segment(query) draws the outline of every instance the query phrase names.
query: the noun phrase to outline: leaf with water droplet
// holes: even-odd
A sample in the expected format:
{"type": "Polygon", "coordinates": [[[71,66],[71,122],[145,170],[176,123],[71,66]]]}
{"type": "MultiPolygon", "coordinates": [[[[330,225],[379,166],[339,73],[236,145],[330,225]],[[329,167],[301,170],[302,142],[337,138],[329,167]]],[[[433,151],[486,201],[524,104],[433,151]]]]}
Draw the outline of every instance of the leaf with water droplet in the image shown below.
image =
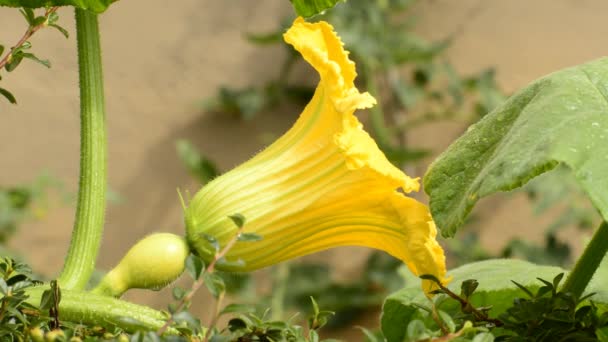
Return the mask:
{"type": "Polygon", "coordinates": [[[519,91],[508,100],[467,130],[465,134],[450,146],[429,168],[424,178],[424,189],[429,194],[431,212],[443,236],[453,236],[479,199],[501,191],[506,191],[520,187],[533,178],[552,169],[561,162],[572,170],[578,183],[589,197],[604,219],[608,220],[608,165],[605,160],[608,153],[608,144],[596,143],[598,128],[608,127],[608,57],[553,73],[536,81],[519,91]]]}

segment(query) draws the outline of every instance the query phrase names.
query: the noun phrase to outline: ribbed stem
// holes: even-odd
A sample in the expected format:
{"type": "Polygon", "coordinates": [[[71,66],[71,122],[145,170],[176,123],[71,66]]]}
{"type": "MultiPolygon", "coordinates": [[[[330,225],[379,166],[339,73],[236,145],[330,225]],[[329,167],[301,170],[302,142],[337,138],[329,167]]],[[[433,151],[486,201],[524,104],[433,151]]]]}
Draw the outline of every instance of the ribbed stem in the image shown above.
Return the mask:
{"type": "MultiPolygon", "coordinates": [[[[76,291],[61,289],[61,299],[59,303],[59,320],[66,321],[93,326],[102,326],[108,328],[119,327],[128,332],[134,332],[140,330],[155,331],[162,327],[169,317],[161,312],[148,307],[135,304],[111,297],[76,291]]],[[[26,301],[35,306],[39,305],[43,292],[49,288],[48,286],[40,286],[26,290],[29,297],[26,301]]],[[[165,333],[172,334],[179,333],[173,329],[168,329],[165,333]]]]}
{"type": "Polygon", "coordinates": [[[599,227],[586,247],[583,253],[576,263],[573,269],[569,274],[561,290],[565,292],[569,292],[578,297],[582,295],[584,291],[600,264],[605,255],[608,250],[608,222],[603,222],[599,227]]]}
{"type": "Polygon", "coordinates": [[[80,290],[85,287],[94,269],[100,245],[104,221],[106,186],[106,136],[104,99],[100,45],[97,14],[80,9],[75,9],[78,51],[81,113],[81,147],[79,189],[76,216],[69,249],[59,281],[61,288],[66,289],[80,290]]]}

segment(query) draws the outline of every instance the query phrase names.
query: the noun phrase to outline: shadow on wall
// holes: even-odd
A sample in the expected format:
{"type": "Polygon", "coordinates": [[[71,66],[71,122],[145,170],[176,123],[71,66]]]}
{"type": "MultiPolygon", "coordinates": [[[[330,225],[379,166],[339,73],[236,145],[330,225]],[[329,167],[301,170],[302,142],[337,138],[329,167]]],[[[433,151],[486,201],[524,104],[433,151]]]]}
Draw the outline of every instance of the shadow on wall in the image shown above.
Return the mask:
{"type": "Polygon", "coordinates": [[[219,170],[223,173],[251,157],[267,145],[269,140],[273,140],[287,130],[296,119],[301,109],[285,106],[266,114],[261,115],[250,121],[244,121],[226,113],[204,113],[189,123],[176,130],[155,145],[149,147],[145,158],[129,181],[120,187],[119,192],[127,197],[125,203],[109,206],[104,245],[111,246],[116,255],[102,255],[102,266],[109,266],[120,259],[122,251],[126,251],[134,240],[155,231],[171,231],[183,235],[182,211],[177,191],[178,187],[187,201],[187,191],[193,196],[200,188],[200,184],[191,177],[177,154],[175,145],[178,140],[185,139],[191,142],[201,154],[215,162],[219,170]],[[154,187],[155,193],[149,193],[150,186],[149,181],[158,180],[154,187]],[[124,227],[129,227],[129,236],[125,236],[124,227]],[[135,208],[146,208],[141,211],[135,208]]]}

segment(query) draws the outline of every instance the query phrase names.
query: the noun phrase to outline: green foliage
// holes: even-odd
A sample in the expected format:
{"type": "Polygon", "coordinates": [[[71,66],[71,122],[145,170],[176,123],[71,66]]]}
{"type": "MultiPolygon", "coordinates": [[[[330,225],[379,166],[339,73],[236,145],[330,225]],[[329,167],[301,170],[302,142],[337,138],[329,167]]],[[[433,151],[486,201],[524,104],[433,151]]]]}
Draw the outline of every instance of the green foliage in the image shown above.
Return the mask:
{"type": "Polygon", "coordinates": [[[544,240],[542,244],[535,243],[519,238],[510,241],[501,254],[502,257],[513,257],[530,261],[539,264],[547,264],[559,266],[568,266],[571,262],[571,247],[568,242],[560,239],[558,233],[565,228],[574,227],[580,230],[590,230],[599,224],[599,215],[590,203],[588,198],[577,182],[571,171],[564,164],[560,164],[553,170],[533,179],[522,188],[530,200],[534,214],[553,217],[549,224],[544,228],[544,240]],[[553,214],[556,208],[560,208],[558,214],[553,214]]]}
{"type": "Polygon", "coordinates": [[[46,198],[46,192],[52,187],[56,188],[61,187],[59,183],[49,176],[43,175],[31,183],[13,186],[0,186],[0,248],[7,243],[10,238],[15,232],[18,226],[26,219],[43,215],[46,198]]]}
{"type": "MultiPolygon", "coordinates": [[[[495,341],[596,341],[595,337],[608,322],[607,306],[601,303],[606,294],[603,283],[598,278],[591,286],[591,291],[598,290],[599,297],[593,293],[581,298],[575,298],[569,293],[560,292],[558,287],[564,276],[563,271],[556,267],[540,266],[517,260],[491,260],[466,265],[449,272],[454,278],[447,289],[440,290],[431,302],[415,287],[407,287],[397,292],[387,298],[383,308],[382,321],[382,330],[388,342],[397,341],[416,341],[429,337],[449,336],[455,332],[466,330],[467,325],[490,328],[489,333],[496,337],[495,341]],[[589,302],[589,297],[600,300],[600,302],[589,302]],[[552,283],[542,279],[553,279],[552,283]],[[569,337],[564,340],[557,337],[569,337]],[[399,322],[408,322],[406,325],[399,322]]],[[[477,331],[473,339],[482,337],[475,337],[484,331],[477,331]]]]}
{"type": "Polygon", "coordinates": [[[454,143],[431,165],[424,178],[424,187],[430,198],[430,205],[433,216],[444,236],[452,236],[460,226],[478,199],[500,191],[510,190],[521,186],[534,177],[563,163],[571,169],[580,185],[604,218],[608,218],[608,178],[602,176],[607,173],[605,157],[608,153],[608,133],[607,99],[608,93],[608,59],[601,59],[554,73],[535,82],[517,93],[479,122],[469,128],[465,134],[454,143]]]}
{"type": "Polygon", "coordinates": [[[115,0],[0,0],[0,6],[31,8],[47,8],[57,6],[73,6],[85,10],[89,10],[98,13],[105,11],[115,0]]]}
{"type": "Polygon", "coordinates": [[[497,341],[506,341],[510,342],[521,341],[575,341],[579,342],[590,341],[597,341],[596,334],[597,329],[608,327],[608,308],[605,304],[599,306],[586,300],[593,295],[591,294],[582,298],[576,298],[569,293],[565,293],[557,290],[564,274],[559,274],[551,282],[538,278],[543,284],[535,293],[518,284],[529,298],[518,298],[514,300],[513,305],[498,317],[503,322],[504,336],[499,336],[497,341]]]}
{"type": "Polygon", "coordinates": [[[444,245],[448,251],[448,260],[455,265],[460,265],[470,262],[500,257],[505,258],[515,258],[529,261],[536,264],[560,266],[564,267],[572,265],[572,251],[570,241],[565,241],[558,235],[564,228],[573,227],[582,231],[591,229],[599,223],[599,216],[580,187],[569,169],[564,165],[559,165],[553,170],[531,180],[522,189],[528,197],[534,215],[544,215],[543,219],[550,218],[549,223],[543,227],[528,227],[532,229],[542,228],[544,232],[544,239],[539,242],[530,241],[523,237],[517,237],[508,242],[502,250],[496,251],[490,251],[483,247],[479,241],[477,232],[471,227],[476,224],[475,215],[468,216],[466,223],[456,239],[445,240],[444,245]]]}
{"type": "Polygon", "coordinates": [[[549,224],[545,229],[546,234],[554,234],[558,232],[569,225],[573,225],[582,230],[587,230],[592,229],[598,225],[599,221],[599,215],[589,202],[588,198],[585,193],[577,183],[570,170],[565,165],[561,164],[550,172],[542,175],[533,179],[523,188],[529,197],[533,202],[533,210],[535,214],[540,215],[557,206],[565,208],[556,219],[549,224]]]}
{"type": "Polygon", "coordinates": [[[192,176],[196,178],[201,184],[206,184],[218,175],[219,172],[215,164],[210,160],[201,155],[191,143],[185,140],[178,140],[176,143],[176,148],[179,158],[186,167],[192,176]]]}
{"type": "Polygon", "coordinates": [[[325,264],[306,263],[290,264],[288,282],[284,296],[286,306],[296,308],[302,311],[308,310],[311,296],[315,298],[316,302],[322,307],[336,313],[328,323],[331,328],[346,326],[351,323],[363,313],[381,305],[387,294],[400,288],[404,285],[404,280],[397,271],[402,264],[399,260],[383,253],[376,252],[369,256],[362,275],[348,282],[338,282],[332,279],[331,268],[325,264]]]}
{"type": "Polygon", "coordinates": [[[544,245],[539,246],[525,240],[517,238],[510,241],[504,249],[502,253],[502,257],[509,258],[520,258],[537,264],[563,266],[569,263],[569,258],[571,253],[570,246],[566,243],[559,241],[555,234],[547,233],[545,236],[544,245]]]}
{"type": "MultiPolygon", "coordinates": [[[[322,328],[326,323],[328,318],[333,313],[320,310],[313,298],[312,300],[313,314],[308,320],[308,329],[304,329],[302,326],[293,324],[285,321],[271,320],[266,319],[264,315],[260,317],[250,312],[245,312],[230,320],[226,328],[217,332],[211,337],[210,341],[264,341],[305,342],[336,341],[330,339],[320,340],[318,330],[322,328]]],[[[250,307],[242,307],[237,310],[251,311],[250,307]]]]}
{"type": "MultiPolygon", "coordinates": [[[[51,66],[49,61],[45,59],[41,59],[31,52],[27,52],[31,47],[31,43],[27,40],[38,30],[45,27],[52,27],[58,30],[67,38],[68,34],[67,30],[57,24],[59,17],[56,12],[56,8],[47,9],[42,15],[36,15],[33,9],[25,7],[19,10],[22,15],[25,19],[28,25],[26,32],[17,45],[11,47],[9,52],[3,56],[5,48],[4,45],[0,44],[0,69],[4,68],[8,72],[14,71],[21,63],[24,59],[28,59],[38,63],[48,68],[51,66]]],[[[11,103],[16,104],[16,99],[12,93],[6,89],[0,87],[0,94],[11,103]]],[[[3,6],[3,0],[0,0],[0,6],[3,6]]],[[[0,80],[2,80],[1,75],[0,80]]]]}
{"type": "MultiPolygon", "coordinates": [[[[333,312],[322,310],[314,299],[309,298],[309,306],[312,300],[312,313],[308,320],[308,329],[304,330],[301,326],[292,324],[291,320],[287,321],[266,318],[268,310],[263,310],[264,314],[260,316],[256,313],[260,303],[253,305],[234,303],[220,309],[222,300],[226,292],[226,284],[216,271],[211,270],[212,264],[206,271],[201,259],[191,254],[186,263],[186,267],[195,281],[195,285],[189,291],[177,287],[173,289],[173,296],[175,300],[180,301],[180,305],[173,303],[168,307],[171,314],[171,327],[175,328],[184,336],[190,340],[229,341],[276,341],[307,342],[320,341],[317,331],[326,325],[333,312]],[[193,292],[198,288],[197,284],[204,283],[209,291],[216,300],[216,312],[208,328],[204,328],[199,320],[186,310],[189,307],[193,292]],[[221,329],[216,327],[217,318],[227,315],[233,316],[228,322],[226,327],[221,329]]],[[[145,341],[156,341],[160,338],[152,334],[140,333],[137,337],[145,341]]],[[[163,336],[162,341],[174,340],[163,336]]]]}
{"type": "MultiPolygon", "coordinates": [[[[565,272],[561,268],[549,266],[538,266],[524,261],[503,259],[496,259],[467,264],[447,272],[453,278],[447,288],[454,293],[460,293],[474,308],[484,308],[488,307],[487,312],[491,317],[496,317],[507,310],[515,298],[523,296],[524,292],[516,285],[512,281],[533,289],[539,287],[535,282],[534,276],[552,279],[557,274],[565,272]],[[471,288],[470,279],[475,279],[477,284],[471,288]]],[[[473,319],[470,312],[462,312],[460,303],[443,294],[436,295],[431,303],[420,290],[417,284],[412,284],[407,287],[392,294],[385,301],[381,320],[382,330],[388,342],[402,341],[408,333],[408,328],[401,323],[418,320],[437,334],[442,334],[433,317],[434,310],[442,311],[456,320],[456,329],[462,328],[467,320],[473,319]]]]}
{"type": "Polygon", "coordinates": [[[565,274],[561,268],[549,266],[539,266],[524,261],[512,260],[489,260],[465,265],[448,272],[453,278],[446,291],[441,290],[430,302],[416,287],[410,286],[398,291],[387,298],[383,307],[382,322],[382,330],[388,342],[399,341],[415,341],[426,336],[444,336],[463,329],[469,321],[475,326],[491,327],[490,333],[499,341],[557,341],[556,336],[575,336],[563,341],[587,341],[582,337],[600,335],[608,321],[606,302],[607,292],[605,288],[608,260],[600,267],[598,273],[589,286],[586,297],[578,298],[559,291],[558,287],[565,274]],[[552,283],[542,279],[553,279],[552,283]]]}
{"type": "Polygon", "coordinates": [[[335,6],[339,2],[346,1],[344,0],[290,0],[293,6],[295,11],[298,15],[306,18],[311,17],[320,13],[335,6]]]}
{"type": "Polygon", "coordinates": [[[3,340],[19,339],[23,340],[27,336],[28,328],[32,326],[46,326],[48,320],[41,317],[39,309],[26,301],[27,295],[25,291],[39,283],[31,278],[31,269],[26,265],[15,261],[9,258],[0,258],[0,339],[3,340]]]}

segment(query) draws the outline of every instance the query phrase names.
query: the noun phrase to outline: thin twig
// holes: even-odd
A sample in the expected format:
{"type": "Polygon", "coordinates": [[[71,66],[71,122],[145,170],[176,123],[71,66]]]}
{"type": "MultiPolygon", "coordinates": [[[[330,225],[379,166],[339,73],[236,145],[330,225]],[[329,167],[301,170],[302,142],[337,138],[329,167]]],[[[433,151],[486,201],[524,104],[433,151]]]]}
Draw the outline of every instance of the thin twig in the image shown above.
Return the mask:
{"type": "MultiPolygon", "coordinates": [[[[211,273],[214,271],[216,263],[225,256],[230,249],[235,245],[245,226],[241,226],[237,231],[235,235],[225,246],[220,252],[215,255],[213,260],[200,276],[193,284],[190,291],[183,297],[178,306],[174,312],[176,313],[182,311],[186,305],[190,302],[194,295],[197,290],[203,285],[205,280],[203,275],[206,273],[211,273]]],[[[157,331],[157,335],[162,335],[174,321],[172,315],[163,326],[157,331]]],[[[206,340],[207,334],[210,329],[208,329],[205,335],[206,340]]]]}
{"type": "Polygon", "coordinates": [[[488,322],[493,324],[497,327],[503,326],[503,322],[497,319],[491,318],[485,313],[481,311],[476,308],[467,300],[462,298],[444,286],[440,282],[436,282],[439,288],[447,295],[451,298],[459,302],[461,307],[461,310],[466,313],[471,313],[476,320],[488,322]]]}
{"type": "Polygon", "coordinates": [[[32,27],[33,26],[28,26],[28,28],[24,34],[21,38],[10,50],[7,55],[0,60],[0,70],[8,63],[11,56],[14,50],[20,47],[36,32],[42,28],[47,26],[47,22],[50,15],[58,10],[59,6],[55,6],[50,8],[46,10],[44,16],[47,20],[40,24],[36,26],[32,27]]]}
{"type": "Polygon", "coordinates": [[[211,332],[217,323],[218,320],[220,315],[221,304],[225,295],[222,291],[219,295],[218,299],[216,300],[215,311],[214,315],[206,330],[203,338],[203,342],[207,342],[209,337],[210,332],[211,332]]]}

